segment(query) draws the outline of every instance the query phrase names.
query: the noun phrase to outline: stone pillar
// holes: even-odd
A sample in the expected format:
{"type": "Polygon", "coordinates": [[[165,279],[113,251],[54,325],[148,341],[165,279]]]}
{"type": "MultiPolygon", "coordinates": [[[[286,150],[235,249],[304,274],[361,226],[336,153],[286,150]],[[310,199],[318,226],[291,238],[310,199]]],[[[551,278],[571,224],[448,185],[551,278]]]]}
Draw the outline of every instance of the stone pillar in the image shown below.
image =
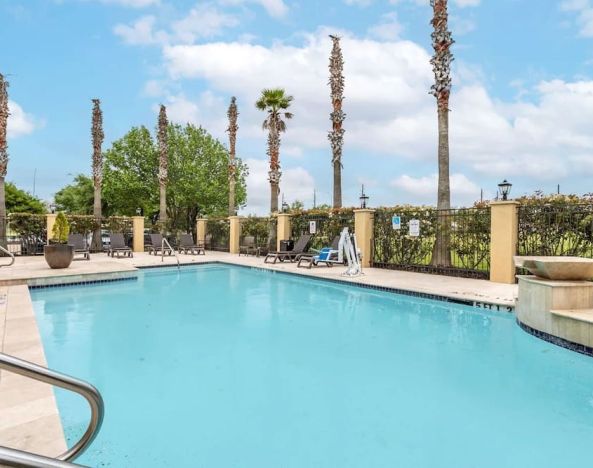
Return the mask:
{"type": "Polygon", "coordinates": [[[490,267],[490,281],[500,283],[515,284],[515,266],[513,258],[517,253],[518,233],[518,209],[519,203],[514,201],[491,202],[491,228],[490,267]]]}
{"type": "Polygon", "coordinates": [[[287,213],[278,213],[277,218],[277,247],[276,245],[277,250],[280,250],[280,240],[286,240],[290,239],[291,235],[291,215],[287,213]]]}
{"type": "Polygon", "coordinates": [[[55,223],[57,215],[56,213],[49,213],[47,214],[46,215],[46,220],[47,238],[47,242],[49,245],[49,242],[52,237],[52,233],[53,227],[55,223]]]}
{"type": "Polygon", "coordinates": [[[229,253],[234,254],[238,254],[239,252],[241,231],[241,216],[230,216],[229,219],[230,226],[229,249],[229,253]]]}
{"type": "Polygon", "coordinates": [[[371,266],[372,254],[372,244],[374,228],[374,209],[354,209],[355,221],[355,232],[357,245],[361,252],[362,258],[362,266],[366,268],[371,266]]]}
{"type": "Polygon", "coordinates": [[[132,216],[133,228],[133,252],[144,252],[144,228],[145,220],[143,216],[132,216]]]}
{"type": "Polygon", "coordinates": [[[199,244],[204,244],[205,242],[206,235],[207,231],[207,219],[203,218],[199,218],[196,222],[196,243],[199,244]]]}

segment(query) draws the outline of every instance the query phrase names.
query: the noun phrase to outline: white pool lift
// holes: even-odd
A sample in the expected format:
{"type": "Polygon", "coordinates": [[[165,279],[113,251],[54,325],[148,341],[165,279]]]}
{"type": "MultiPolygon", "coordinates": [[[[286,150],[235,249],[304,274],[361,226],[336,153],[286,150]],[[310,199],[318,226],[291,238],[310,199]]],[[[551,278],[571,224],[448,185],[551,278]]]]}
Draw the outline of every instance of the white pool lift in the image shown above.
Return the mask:
{"type": "Polygon", "coordinates": [[[357,276],[362,274],[362,271],[359,252],[357,246],[355,234],[350,234],[349,230],[346,226],[342,231],[338,246],[338,261],[343,263],[345,257],[348,267],[346,271],[341,275],[346,276],[357,276]]]}

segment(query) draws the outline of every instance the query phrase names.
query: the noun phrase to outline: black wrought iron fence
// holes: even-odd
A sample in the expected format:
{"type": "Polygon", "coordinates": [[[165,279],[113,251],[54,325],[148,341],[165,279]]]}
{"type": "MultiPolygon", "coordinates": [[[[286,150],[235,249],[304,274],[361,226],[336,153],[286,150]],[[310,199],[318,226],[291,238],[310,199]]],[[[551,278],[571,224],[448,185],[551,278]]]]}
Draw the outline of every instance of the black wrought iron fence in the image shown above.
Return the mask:
{"type": "Polygon", "coordinates": [[[344,227],[348,227],[350,232],[354,232],[354,214],[353,210],[343,210],[339,212],[317,213],[313,214],[309,213],[296,214],[291,219],[291,237],[296,240],[300,236],[304,234],[313,234],[311,245],[311,249],[318,249],[329,246],[335,237],[340,235],[344,227]]]}
{"type": "Polygon", "coordinates": [[[249,236],[254,238],[255,246],[259,248],[260,253],[266,254],[268,250],[274,250],[276,246],[277,228],[277,217],[263,217],[249,216],[241,220],[241,246],[244,242],[244,238],[249,236]]]}
{"type": "Polygon", "coordinates": [[[127,245],[132,246],[133,240],[133,220],[128,217],[114,216],[98,219],[91,215],[66,215],[70,226],[70,232],[83,235],[87,246],[93,251],[101,251],[107,249],[109,245],[109,232],[123,233],[127,245]],[[100,232],[101,238],[100,248],[97,248],[92,241],[93,236],[96,231],[100,232]]]}
{"type": "Polygon", "coordinates": [[[46,216],[41,214],[13,213],[4,218],[0,218],[0,243],[15,255],[21,255],[25,256],[32,255],[39,255],[43,254],[43,247],[47,242],[47,228],[46,216]]]}
{"type": "Polygon", "coordinates": [[[576,256],[593,258],[593,204],[547,204],[529,204],[521,205],[518,209],[518,255],[547,256],[576,256]]]}
{"type": "Polygon", "coordinates": [[[442,210],[430,208],[405,206],[401,207],[378,209],[374,215],[373,258],[373,267],[476,278],[487,278],[490,270],[490,208],[477,208],[442,210]],[[435,254],[440,247],[442,259],[440,265],[435,254]]]}
{"type": "Polygon", "coordinates": [[[207,220],[206,227],[206,233],[205,242],[207,250],[223,251],[228,252],[229,250],[230,228],[230,224],[228,218],[213,218],[207,220]]]}

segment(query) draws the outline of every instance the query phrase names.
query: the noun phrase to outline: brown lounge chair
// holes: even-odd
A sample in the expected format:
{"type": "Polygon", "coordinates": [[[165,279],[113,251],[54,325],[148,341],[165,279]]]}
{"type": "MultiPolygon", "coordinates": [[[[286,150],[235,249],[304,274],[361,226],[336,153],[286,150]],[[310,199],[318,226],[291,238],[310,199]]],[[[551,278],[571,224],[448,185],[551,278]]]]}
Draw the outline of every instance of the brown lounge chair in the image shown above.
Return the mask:
{"type": "Polygon", "coordinates": [[[304,268],[312,268],[312,266],[317,266],[323,262],[327,267],[331,267],[334,264],[339,264],[338,255],[340,236],[336,236],[333,240],[329,248],[329,252],[322,252],[326,254],[320,257],[320,250],[314,253],[312,252],[305,253],[300,255],[297,260],[298,262],[297,267],[304,268]]]}
{"type": "Polygon", "coordinates": [[[121,233],[109,233],[110,243],[108,251],[108,256],[115,257],[116,253],[118,258],[120,258],[120,254],[123,254],[124,258],[126,256],[132,259],[133,255],[133,252],[131,248],[126,245],[123,234],[121,233]]]}
{"type": "Polygon", "coordinates": [[[194,243],[192,234],[180,234],[180,240],[178,248],[179,252],[187,254],[194,254],[198,255],[202,254],[205,255],[205,250],[203,244],[201,245],[194,243]]]}
{"type": "Polygon", "coordinates": [[[247,256],[251,254],[259,256],[260,252],[260,248],[256,246],[255,240],[255,236],[245,236],[242,243],[239,248],[239,255],[243,254],[247,256]]]}
{"type": "Polygon", "coordinates": [[[278,260],[282,262],[286,260],[293,262],[297,260],[299,256],[307,252],[310,241],[312,237],[310,234],[304,234],[296,241],[293,251],[283,251],[269,252],[264,259],[264,263],[274,263],[278,260]]]}
{"type": "Polygon", "coordinates": [[[68,245],[74,246],[74,255],[82,255],[82,258],[77,258],[74,260],[90,260],[90,252],[87,246],[83,235],[78,233],[79,234],[70,234],[68,237],[68,245]]]}
{"type": "Polygon", "coordinates": [[[151,243],[148,247],[149,254],[153,254],[156,255],[161,253],[161,252],[165,254],[172,255],[173,251],[167,246],[163,247],[163,236],[160,234],[150,234],[151,243]]]}

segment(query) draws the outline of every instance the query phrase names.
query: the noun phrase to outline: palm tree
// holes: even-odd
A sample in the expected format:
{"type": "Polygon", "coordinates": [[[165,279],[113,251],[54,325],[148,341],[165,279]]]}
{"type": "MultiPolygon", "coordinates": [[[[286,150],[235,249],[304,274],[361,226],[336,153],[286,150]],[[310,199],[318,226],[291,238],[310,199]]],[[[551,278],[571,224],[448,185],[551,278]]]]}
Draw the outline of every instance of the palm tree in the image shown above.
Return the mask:
{"type": "Polygon", "coordinates": [[[270,165],[269,178],[271,189],[271,213],[278,212],[278,204],[279,184],[281,175],[279,159],[280,137],[280,133],[286,131],[286,124],[283,119],[288,120],[292,118],[293,114],[286,112],[294,98],[286,94],[284,89],[278,88],[273,89],[264,89],[260,97],[256,103],[256,106],[259,110],[267,112],[267,116],[263,123],[263,129],[269,131],[268,138],[268,148],[267,153],[270,159],[270,165]]]}
{"type": "Polygon", "coordinates": [[[229,216],[232,216],[236,214],[235,194],[236,176],[235,155],[236,157],[236,137],[238,128],[237,121],[238,114],[236,102],[236,97],[233,96],[227,113],[229,121],[229,125],[227,129],[229,133],[229,144],[230,142],[229,159],[229,216]]]}
{"type": "Polygon", "coordinates": [[[101,251],[102,245],[100,222],[102,215],[102,182],[103,168],[102,145],[104,138],[102,113],[99,99],[92,99],[93,106],[92,115],[92,124],[91,131],[93,151],[92,160],[92,167],[94,186],[94,193],[93,214],[99,227],[95,231],[93,235],[92,246],[93,250],[101,251]]]}
{"type": "Polygon", "coordinates": [[[6,214],[5,191],[5,178],[7,174],[8,157],[7,132],[7,123],[9,114],[8,105],[8,91],[9,83],[5,79],[4,75],[0,74],[0,241],[2,246],[6,248],[6,214]]]}
{"type": "Polygon", "coordinates": [[[342,208],[342,200],[341,177],[342,164],[341,162],[344,130],[342,124],[345,118],[345,114],[342,110],[342,106],[344,86],[343,66],[344,64],[338,36],[330,35],[333,45],[329,63],[330,77],[331,97],[333,108],[333,112],[329,115],[332,122],[332,130],[328,136],[331,144],[332,152],[333,178],[333,208],[342,208]]]}
{"type": "Polygon", "coordinates": [[[162,229],[165,229],[165,224],[167,220],[166,187],[168,176],[168,148],[167,133],[168,123],[165,106],[161,104],[158,121],[158,136],[157,134],[159,153],[159,169],[158,176],[160,192],[159,217],[159,221],[162,229]]]}
{"type": "MultiPolygon", "coordinates": [[[[433,18],[431,22],[434,29],[432,36],[432,44],[435,52],[431,60],[435,81],[431,88],[431,93],[436,97],[438,116],[438,183],[437,210],[450,210],[449,150],[449,100],[451,88],[450,65],[453,59],[450,48],[454,42],[451,33],[448,29],[448,23],[447,0],[431,0],[430,4],[433,9],[433,18]]],[[[432,265],[450,266],[451,262],[450,239],[447,211],[439,211],[443,216],[439,215],[436,241],[432,261],[432,265]]]]}

